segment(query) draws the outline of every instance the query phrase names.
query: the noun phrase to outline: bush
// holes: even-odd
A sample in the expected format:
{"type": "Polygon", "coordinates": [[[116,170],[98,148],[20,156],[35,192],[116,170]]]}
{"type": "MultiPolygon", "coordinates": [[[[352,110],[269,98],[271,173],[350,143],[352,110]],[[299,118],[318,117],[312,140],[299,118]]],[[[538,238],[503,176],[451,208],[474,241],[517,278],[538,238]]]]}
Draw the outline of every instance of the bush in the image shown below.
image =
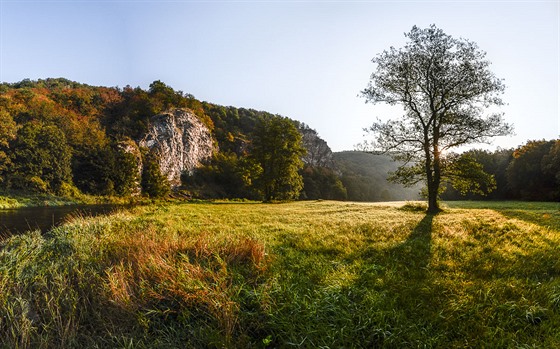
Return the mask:
{"type": "Polygon", "coordinates": [[[83,195],[82,194],[76,186],[72,184],[67,182],[63,182],[60,187],[57,194],[61,196],[73,198],[78,198],[83,195]]]}
{"type": "Polygon", "coordinates": [[[159,198],[168,195],[170,191],[170,184],[166,176],[164,176],[161,172],[157,155],[148,151],[143,158],[143,168],[141,184],[142,192],[146,195],[152,198],[159,198]]]}
{"type": "Polygon", "coordinates": [[[424,202],[406,202],[406,204],[400,207],[399,210],[410,212],[426,212],[428,207],[426,203],[424,202]]]}

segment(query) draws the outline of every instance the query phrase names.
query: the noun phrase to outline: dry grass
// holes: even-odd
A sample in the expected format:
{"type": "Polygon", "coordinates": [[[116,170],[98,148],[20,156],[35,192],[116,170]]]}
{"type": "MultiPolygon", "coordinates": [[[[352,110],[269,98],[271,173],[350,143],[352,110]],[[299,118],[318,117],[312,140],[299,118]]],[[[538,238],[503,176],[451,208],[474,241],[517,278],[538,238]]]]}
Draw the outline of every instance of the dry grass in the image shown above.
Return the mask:
{"type": "Polygon", "coordinates": [[[106,270],[107,287],[109,295],[108,299],[114,304],[131,313],[163,303],[174,305],[167,311],[166,316],[179,316],[182,312],[194,309],[216,320],[228,344],[237,326],[240,306],[234,299],[240,287],[233,284],[231,268],[242,268],[246,270],[245,274],[245,283],[255,283],[257,278],[266,270],[266,262],[264,246],[256,240],[248,238],[237,240],[232,239],[218,240],[205,233],[189,239],[178,236],[163,239],[155,227],[149,226],[139,233],[129,234],[125,237],[109,243],[113,247],[107,256],[113,265],[106,270]]]}

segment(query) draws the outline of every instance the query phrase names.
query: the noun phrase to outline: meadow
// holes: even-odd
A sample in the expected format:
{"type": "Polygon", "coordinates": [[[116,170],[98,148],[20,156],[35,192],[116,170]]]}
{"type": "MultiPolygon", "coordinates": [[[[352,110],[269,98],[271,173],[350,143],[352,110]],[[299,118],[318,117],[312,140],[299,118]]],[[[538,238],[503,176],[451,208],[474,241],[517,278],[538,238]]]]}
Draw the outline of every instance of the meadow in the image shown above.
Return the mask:
{"type": "Polygon", "coordinates": [[[0,242],[0,348],[421,348],[560,348],[560,203],[477,202],[448,202],[443,213],[427,216],[421,203],[363,203],[312,201],[279,204],[215,202],[150,204],[116,212],[109,216],[90,218],[78,216],[44,236],[35,231],[0,242]]]}

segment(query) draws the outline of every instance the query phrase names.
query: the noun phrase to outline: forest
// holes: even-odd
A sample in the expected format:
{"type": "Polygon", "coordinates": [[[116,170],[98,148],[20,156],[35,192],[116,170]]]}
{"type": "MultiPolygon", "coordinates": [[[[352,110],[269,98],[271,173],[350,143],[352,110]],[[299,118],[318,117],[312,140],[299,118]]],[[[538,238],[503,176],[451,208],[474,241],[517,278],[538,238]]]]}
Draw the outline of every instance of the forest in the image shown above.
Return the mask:
{"type": "MultiPolygon", "coordinates": [[[[322,199],[360,201],[380,201],[414,199],[420,188],[407,189],[386,183],[387,174],[398,167],[384,156],[352,152],[333,153],[326,142],[309,126],[295,120],[263,111],[219,105],[199,100],[190,94],[175,90],[161,81],[154,81],[147,90],[137,87],[100,87],[87,85],[61,78],[49,79],[0,84],[0,190],[6,193],[36,193],[75,197],[83,194],[126,197],[137,195],[159,197],[178,192],[190,197],[203,198],[233,198],[269,201],[299,199],[307,200],[322,199]],[[147,131],[152,117],[173,108],[183,108],[192,111],[211,132],[216,150],[211,158],[193,172],[182,175],[180,186],[172,187],[161,170],[158,157],[141,147],[139,155],[129,151],[147,131]],[[138,155],[142,158],[139,169],[138,155]]],[[[461,154],[480,164],[485,172],[493,176],[495,181],[475,195],[448,187],[440,194],[443,199],[559,201],[560,197],[560,140],[531,140],[515,149],[471,150],[461,154]]]]}

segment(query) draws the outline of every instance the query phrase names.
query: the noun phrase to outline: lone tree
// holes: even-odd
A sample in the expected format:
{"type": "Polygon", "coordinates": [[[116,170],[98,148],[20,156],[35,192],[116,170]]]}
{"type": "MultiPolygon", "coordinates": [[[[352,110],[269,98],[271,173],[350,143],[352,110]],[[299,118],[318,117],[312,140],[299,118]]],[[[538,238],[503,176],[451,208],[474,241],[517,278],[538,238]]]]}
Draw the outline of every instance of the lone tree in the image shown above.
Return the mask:
{"type": "Polygon", "coordinates": [[[259,120],[255,128],[250,158],[256,164],[258,169],[254,183],[255,188],[262,194],[265,202],[270,202],[274,200],[290,200],[298,197],[303,187],[302,175],[298,172],[304,167],[301,158],[306,152],[302,142],[302,137],[293,122],[287,118],[277,117],[264,117],[259,120]]]}
{"type": "Polygon", "coordinates": [[[414,26],[410,32],[404,35],[410,40],[403,48],[397,49],[392,47],[371,59],[376,66],[368,86],[362,93],[367,102],[402,106],[405,114],[397,119],[384,122],[378,119],[367,131],[374,134],[374,140],[366,143],[368,149],[389,155],[404,164],[392,176],[392,180],[408,186],[424,180],[427,187],[429,213],[439,212],[438,197],[443,182],[457,183],[461,190],[470,189],[478,192],[482,186],[492,190],[492,184],[481,185],[480,180],[491,181],[492,177],[483,173],[482,167],[461,157],[450,153],[450,149],[473,143],[487,143],[491,137],[507,135],[512,132],[512,127],[504,122],[502,113],[484,114],[487,107],[504,105],[500,97],[506,87],[489,69],[490,62],[485,59],[486,52],[480,50],[475,43],[462,38],[458,39],[451,37],[435,26],[423,29],[414,26]],[[465,163],[472,163],[465,171],[465,163]]]}

